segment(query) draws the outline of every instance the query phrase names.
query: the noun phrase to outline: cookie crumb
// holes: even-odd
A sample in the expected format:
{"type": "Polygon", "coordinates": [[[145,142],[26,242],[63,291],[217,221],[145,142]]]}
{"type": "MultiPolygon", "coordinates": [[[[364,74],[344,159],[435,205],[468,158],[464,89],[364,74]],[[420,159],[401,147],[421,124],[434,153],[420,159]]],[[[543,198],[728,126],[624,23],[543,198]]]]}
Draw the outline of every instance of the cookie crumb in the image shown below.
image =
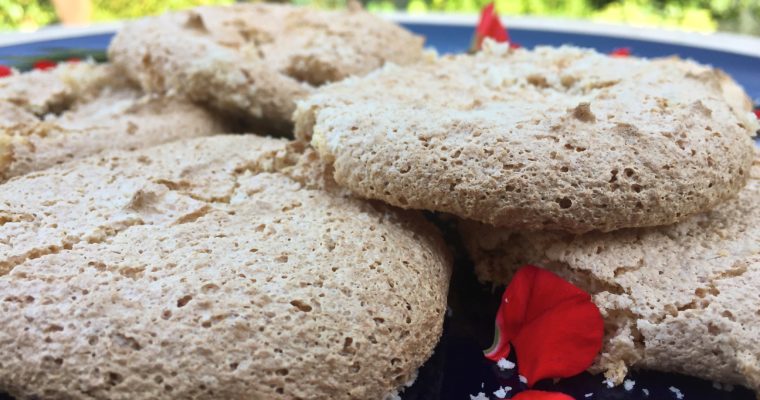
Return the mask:
{"type": "Polygon", "coordinates": [[[586,102],[580,102],[573,110],[572,116],[583,122],[595,122],[596,118],[590,108],[590,103],[586,102]]]}

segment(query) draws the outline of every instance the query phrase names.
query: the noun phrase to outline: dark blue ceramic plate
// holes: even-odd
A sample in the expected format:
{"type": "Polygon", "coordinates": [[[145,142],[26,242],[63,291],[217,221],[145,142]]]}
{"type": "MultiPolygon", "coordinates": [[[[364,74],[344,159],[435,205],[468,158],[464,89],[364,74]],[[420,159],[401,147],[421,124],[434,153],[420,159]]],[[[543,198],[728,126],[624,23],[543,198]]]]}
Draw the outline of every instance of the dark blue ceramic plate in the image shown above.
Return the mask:
{"type": "MultiPolygon", "coordinates": [[[[451,227],[438,221],[457,249],[457,263],[449,299],[450,312],[446,319],[444,335],[432,358],[423,367],[415,384],[404,392],[404,399],[469,399],[480,392],[492,398],[496,398],[493,394],[501,385],[514,388],[510,395],[522,387],[515,372],[510,371],[502,372],[483,357],[482,350],[490,345],[493,338],[493,321],[502,288],[491,289],[478,283],[451,227]]],[[[584,33],[512,28],[510,32],[512,39],[523,46],[572,44],[607,52],[620,47],[629,47],[635,55],[649,57],[676,55],[692,59],[724,69],[737,80],[757,103],[760,98],[760,58],[736,53],[650,41],[584,33]]],[[[538,385],[538,389],[561,391],[581,400],[592,399],[645,400],[678,399],[672,388],[677,388],[686,400],[754,400],[754,394],[747,389],[738,387],[729,392],[716,389],[711,382],[684,376],[646,371],[635,371],[628,377],[636,383],[630,391],[620,387],[609,389],[603,383],[603,378],[586,374],[554,383],[548,382],[538,385]]],[[[74,37],[44,40],[15,45],[0,46],[0,63],[26,70],[38,59],[64,60],[72,57],[83,58],[90,56],[98,60],[105,60],[105,50],[113,33],[101,33],[74,37]]],[[[463,52],[469,48],[473,30],[472,25],[409,22],[403,24],[411,30],[425,36],[428,44],[442,53],[463,52]]],[[[7,396],[0,394],[0,400],[9,400],[7,396]]]]}

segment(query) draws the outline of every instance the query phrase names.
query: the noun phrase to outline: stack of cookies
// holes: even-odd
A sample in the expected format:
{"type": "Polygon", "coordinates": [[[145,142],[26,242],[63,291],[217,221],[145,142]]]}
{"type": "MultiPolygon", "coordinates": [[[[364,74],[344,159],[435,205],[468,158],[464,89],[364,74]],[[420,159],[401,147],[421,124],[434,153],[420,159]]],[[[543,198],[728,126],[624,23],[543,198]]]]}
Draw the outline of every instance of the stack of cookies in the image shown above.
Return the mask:
{"type": "Polygon", "coordinates": [[[221,399],[396,398],[431,354],[441,334],[452,263],[450,250],[430,218],[453,215],[482,282],[506,284],[516,269],[527,262],[548,268],[592,294],[605,319],[605,347],[591,369],[620,384],[631,366],[672,371],[760,389],[760,296],[760,213],[757,206],[760,162],[751,139],[758,127],[743,90],[722,72],[682,59],[614,58],[574,47],[515,49],[490,42],[476,55],[439,56],[422,52],[423,39],[361,10],[327,12],[280,5],[240,4],[228,7],[206,7],[127,23],[109,48],[110,65],[66,64],[51,70],[17,74],[0,80],[0,281],[0,390],[20,398],[123,399],[196,398],[221,399]]]}
{"type": "Polygon", "coordinates": [[[591,369],[620,384],[631,366],[677,372],[760,389],[760,298],[755,289],[760,282],[760,214],[757,206],[760,163],[751,139],[758,127],[746,95],[722,72],[684,60],[615,58],[572,47],[515,50],[491,43],[479,54],[440,57],[407,67],[389,66],[364,78],[353,78],[327,87],[300,104],[295,114],[297,137],[312,144],[324,162],[331,164],[335,181],[360,197],[379,199],[398,207],[439,211],[461,217],[460,230],[481,281],[507,284],[515,270],[526,263],[547,267],[592,294],[606,321],[604,350],[591,369]]]}

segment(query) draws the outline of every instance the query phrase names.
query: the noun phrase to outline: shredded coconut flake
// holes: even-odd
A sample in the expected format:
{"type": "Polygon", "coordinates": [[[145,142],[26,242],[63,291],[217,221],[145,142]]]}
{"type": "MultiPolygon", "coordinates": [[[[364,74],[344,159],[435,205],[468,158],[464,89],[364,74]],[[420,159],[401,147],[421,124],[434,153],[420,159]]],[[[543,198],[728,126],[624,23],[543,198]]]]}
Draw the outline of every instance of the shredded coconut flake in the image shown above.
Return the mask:
{"type": "Polygon", "coordinates": [[[649,395],[649,390],[645,388],[643,389],[642,390],[642,391],[647,398],[649,395]]]}
{"type": "Polygon", "coordinates": [[[500,399],[504,399],[507,395],[507,394],[511,389],[511,387],[500,387],[498,390],[493,393],[496,397],[500,399]]]}
{"type": "Polygon", "coordinates": [[[672,392],[673,392],[677,399],[679,399],[679,400],[684,398],[684,396],[680,390],[680,389],[677,388],[673,386],[672,386],[668,389],[672,392]]]}
{"type": "Polygon", "coordinates": [[[584,396],[584,397],[589,398],[593,396],[595,394],[593,393],[586,393],[584,396]]]}
{"type": "Polygon", "coordinates": [[[524,384],[527,384],[527,378],[521,375],[519,375],[519,381],[524,384]]]}
{"type": "Polygon", "coordinates": [[[502,358],[498,360],[497,364],[500,370],[510,370],[515,368],[515,363],[505,359],[506,358],[502,358]]]}
{"type": "Polygon", "coordinates": [[[608,378],[604,380],[603,381],[602,383],[606,385],[608,388],[612,388],[614,386],[614,382],[610,379],[608,378]]]}
{"type": "Polygon", "coordinates": [[[630,391],[633,389],[635,385],[635,381],[633,380],[625,380],[624,383],[624,388],[626,391],[630,391]]]}
{"type": "Polygon", "coordinates": [[[479,392],[476,396],[470,395],[470,400],[490,400],[483,392],[479,392]]]}

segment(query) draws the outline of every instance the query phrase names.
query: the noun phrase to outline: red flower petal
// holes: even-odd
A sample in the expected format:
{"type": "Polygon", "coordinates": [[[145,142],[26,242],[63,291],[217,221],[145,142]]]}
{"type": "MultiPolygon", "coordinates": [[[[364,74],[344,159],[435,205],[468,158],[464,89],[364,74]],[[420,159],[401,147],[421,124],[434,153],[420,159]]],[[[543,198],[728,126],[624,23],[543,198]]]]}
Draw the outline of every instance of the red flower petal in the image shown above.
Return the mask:
{"type": "Polygon", "coordinates": [[[533,390],[529,390],[527,391],[523,391],[512,397],[512,400],[574,400],[573,397],[563,393],[557,392],[549,392],[533,390]]]}
{"type": "Polygon", "coordinates": [[[590,366],[602,346],[603,330],[603,320],[598,309],[591,300],[590,295],[551,272],[528,264],[518,271],[503,294],[502,301],[496,319],[497,340],[494,348],[486,353],[486,357],[495,361],[509,354],[509,341],[513,344],[517,353],[517,362],[519,373],[526,378],[529,386],[544,378],[563,378],[572,376],[584,371],[590,366]]]}
{"type": "Polygon", "coordinates": [[[615,57],[627,57],[631,55],[631,49],[627,47],[622,47],[624,48],[617,48],[610,52],[610,56],[615,57]]]}
{"type": "Polygon", "coordinates": [[[480,49],[485,38],[490,38],[497,42],[505,42],[509,41],[509,36],[507,31],[503,26],[499,18],[494,9],[494,3],[492,2],[485,6],[482,11],[479,22],[476,29],[474,48],[480,49]]]}
{"type": "Polygon", "coordinates": [[[491,2],[482,9],[480,20],[476,29],[477,34],[483,37],[490,37],[496,41],[503,42],[508,40],[508,34],[505,28],[503,27],[499,18],[495,11],[495,6],[493,2],[491,2]]]}
{"type": "Polygon", "coordinates": [[[0,65],[0,78],[12,75],[14,73],[13,72],[12,68],[9,67],[4,65],[0,65]]]}
{"type": "Polygon", "coordinates": [[[758,108],[754,110],[754,113],[757,118],[760,119],[760,108],[758,108]]]}
{"type": "Polygon", "coordinates": [[[51,60],[42,59],[37,61],[33,64],[33,68],[36,69],[41,70],[45,70],[53,68],[56,66],[56,62],[51,60]]]}

